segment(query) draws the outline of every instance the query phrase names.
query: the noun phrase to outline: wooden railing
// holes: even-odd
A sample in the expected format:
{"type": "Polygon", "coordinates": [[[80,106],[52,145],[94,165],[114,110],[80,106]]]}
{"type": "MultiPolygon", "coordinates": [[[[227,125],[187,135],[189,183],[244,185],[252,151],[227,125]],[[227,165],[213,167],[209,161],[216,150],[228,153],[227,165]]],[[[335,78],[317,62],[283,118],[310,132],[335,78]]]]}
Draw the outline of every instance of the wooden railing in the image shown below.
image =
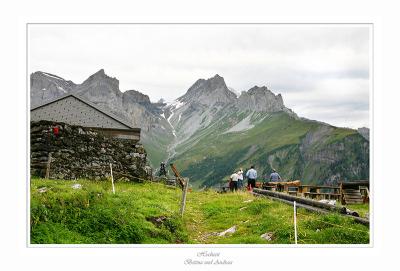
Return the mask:
{"type": "Polygon", "coordinates": [[[268,190],[282,192],[292,195],[297,196],[319,200],[323,199],[334,200],[341,200],[341,189],[339,186],[317,185],[302,185],[297,183],[291,182],[287,182],[271,183],[267,182],[262,185],[262,188],[268,190]]]}

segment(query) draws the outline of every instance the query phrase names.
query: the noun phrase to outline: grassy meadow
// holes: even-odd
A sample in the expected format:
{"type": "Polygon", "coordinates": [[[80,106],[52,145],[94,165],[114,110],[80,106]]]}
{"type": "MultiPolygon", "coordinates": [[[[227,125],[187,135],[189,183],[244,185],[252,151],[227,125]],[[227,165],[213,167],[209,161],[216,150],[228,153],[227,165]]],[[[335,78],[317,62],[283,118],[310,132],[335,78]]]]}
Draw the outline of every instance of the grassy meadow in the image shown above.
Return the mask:
{"type": "MultiPolygon", "coordinates": [[[[220,194],[213,191],[192,191],[188,193],[185,215],[182,219],[179,215],[181,191],[158,183],[138,183],[116,182],[116,194],[112,194],[110,182],[99,181],[79,180],[74,181],[37,179],[33,178],[31,182],[31,216],[30,227],[32,244],[294,244],[293,210],[291,206],[264,198],[257,198],[246,192],[220,194]],[[222,236],[218,234],[236,225],[236,232],[222,236]],[[266,232],[270,236],[269,240],[259,237],[266,232]],[[73,188],[73,184],[81,184],[80,188],[73,188]]],[[[298,244],[369,244],[369,228],[337,214],[318,215],[299,208],[297,217],[298,223],[298,244]]],[[[368,215],[368,205],[354,207],[363,216],[368,215]]]]}

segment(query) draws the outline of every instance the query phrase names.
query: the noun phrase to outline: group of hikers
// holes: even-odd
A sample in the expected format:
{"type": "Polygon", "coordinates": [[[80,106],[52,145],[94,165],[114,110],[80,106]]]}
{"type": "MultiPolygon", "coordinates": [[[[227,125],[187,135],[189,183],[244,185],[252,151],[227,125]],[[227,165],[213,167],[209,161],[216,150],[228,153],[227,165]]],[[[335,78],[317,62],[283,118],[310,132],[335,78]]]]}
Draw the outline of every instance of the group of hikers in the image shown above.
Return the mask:
{"type": "MultiPolygon", "coordinates": [[[[248,178],[247,179],[247,189],[249,190],[253,189],[256,185],[257,173],[253,165],[244,175],[242,168],[235,172],[230,176],[229,187],[231,191],[233,191],[242,190],[244,186],[244,177],[248,178]]],[[[281,176],[277,173],[275,169],[272,169],[272,173],[270,175],[266,176],[266,180],[273,182],[277,182],[282,181],[281,176]]]]}

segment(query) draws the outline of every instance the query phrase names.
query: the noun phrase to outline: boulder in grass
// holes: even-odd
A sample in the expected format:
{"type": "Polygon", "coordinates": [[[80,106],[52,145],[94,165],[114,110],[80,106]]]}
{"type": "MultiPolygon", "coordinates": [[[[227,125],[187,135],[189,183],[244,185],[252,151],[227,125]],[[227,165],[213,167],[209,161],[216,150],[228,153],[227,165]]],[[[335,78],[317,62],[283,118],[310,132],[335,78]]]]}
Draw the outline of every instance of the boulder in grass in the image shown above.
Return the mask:
{"type": "Polygon", "coordinates": [[[42,187],[38,189],[38,192],[41,193],[45,193],[47,191],[47,187],[42,187]]]}
{"type": "Polygon", "coordinates": [[[260,237],[268,241],[272,241],[274,237],[274,236],[273,232],[269,232],[262,234],[260,237]]]}
{"type": "Polygon", "coordinates": [[[167,217],[162,215],[163,216],[151,217],[147,217],[146,220],[151,222],[158,227],[162,227],[161,226],[167,219],[167,217]]]}
{"type": "Polygon", "coordinates": [[[218,236],[224,236],[226,235],[235,233],[237,229],[236,225],[234,226],[233,226],[230,228],[218,234],[218,236]]]}
{"type": "Polygon", "coordinates": [[[80,184],[75,184],[71,186],[73,189],[81,189],[82,187],[82,185],[80,184]]]}

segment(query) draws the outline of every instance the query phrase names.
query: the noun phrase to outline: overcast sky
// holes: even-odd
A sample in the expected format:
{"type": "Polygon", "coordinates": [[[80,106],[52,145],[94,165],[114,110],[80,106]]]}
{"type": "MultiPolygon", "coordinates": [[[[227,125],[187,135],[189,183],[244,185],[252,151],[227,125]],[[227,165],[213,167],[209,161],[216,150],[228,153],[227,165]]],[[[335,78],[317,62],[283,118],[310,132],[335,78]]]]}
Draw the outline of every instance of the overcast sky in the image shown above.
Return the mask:
{"type": "Polygon", "coordinates": [[[52,73],[76,83],[82,83],[87,77],[104,67],[106,74],[119,80],[121,91],[134,89],[149,95],[152,102],[162,98],[171,101],[184,94],[191,85],[199,78],[209,78],[217,74],[223,76],[228,86],[238,91],[246,91],[255,85],[268,87],[275,93],[281,93],[286,106],[292,109],[300,116],[322,121],[338,126],[357,128],[364,126],[369,127],[370,49],[370,30],[368,26],[308,25],[29,25],[29,72],[40,71],[52,73]]]}

